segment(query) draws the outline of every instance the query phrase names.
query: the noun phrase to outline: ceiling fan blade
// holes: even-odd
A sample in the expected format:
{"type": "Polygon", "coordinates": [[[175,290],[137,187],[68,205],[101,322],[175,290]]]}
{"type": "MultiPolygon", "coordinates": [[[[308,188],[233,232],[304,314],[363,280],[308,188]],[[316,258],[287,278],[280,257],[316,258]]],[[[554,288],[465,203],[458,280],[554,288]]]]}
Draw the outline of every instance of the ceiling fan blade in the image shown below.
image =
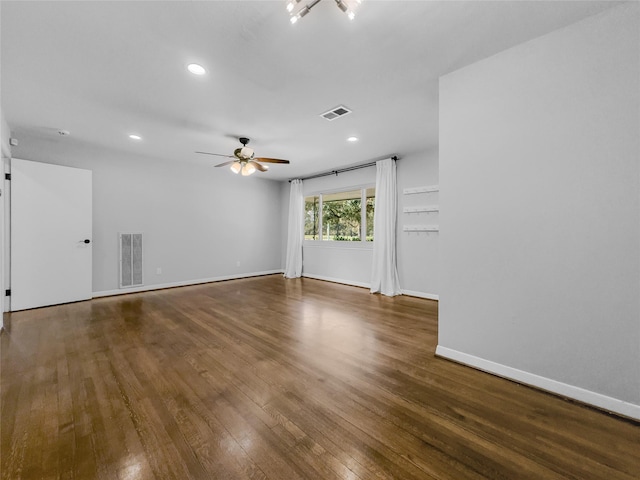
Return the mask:
{"type": "Polygon", "coordinates": [[[226,162],[216,165],[214,166],[216,167],[223,167],[235,163],[235,160],[230,161],[226,162]]]}
{"type": "Polygon", "coordinates": [[[225,157],[230,158],[235,158],[235,157],[231,155],[219,154],[207,152],[196,151],[195,153],[202,154],[217,156],[225,157]]]}
{"type": "Polygon", "coordinates": [[[248,163],[253,165],[256,169],[262,172],[264,172],[268,171],[268,166],[262,165],[259,163],[255,161],[249,161],[248,163]]]}
{"type": "Polygon", "coordinates": [[[291,162],[288,160],[277,159],[271,158],[267,158],[261,157],[259,158],[254,158],[255,161],[266,163],[289,164],[291,162]]]}

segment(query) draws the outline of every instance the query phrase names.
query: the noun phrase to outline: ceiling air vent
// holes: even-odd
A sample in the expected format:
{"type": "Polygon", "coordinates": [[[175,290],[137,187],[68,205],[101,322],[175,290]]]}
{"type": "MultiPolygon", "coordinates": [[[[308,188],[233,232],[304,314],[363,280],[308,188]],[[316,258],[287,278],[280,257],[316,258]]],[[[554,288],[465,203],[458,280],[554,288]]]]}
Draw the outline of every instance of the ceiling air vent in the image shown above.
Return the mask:
{"type": "Polygon", "coordinates": [[[340,105],[322,114],[321,113],[321,117],[325,118],[326,120],[331,121],[348,114],[352,112],[346,106],[340,105]]]}

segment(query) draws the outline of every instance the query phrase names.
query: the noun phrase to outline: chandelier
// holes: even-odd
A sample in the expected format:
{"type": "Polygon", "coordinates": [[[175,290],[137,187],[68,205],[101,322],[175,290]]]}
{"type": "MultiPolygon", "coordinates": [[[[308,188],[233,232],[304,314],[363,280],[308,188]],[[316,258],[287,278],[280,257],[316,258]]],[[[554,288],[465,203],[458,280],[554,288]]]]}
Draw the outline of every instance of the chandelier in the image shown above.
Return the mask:
{"type": "MultiPolygon", "coordinates": [[[[315,6],[322,0],[312,0],[305,5],[299,5],[302,0],[286,0],[287,5],[286,8],[290,15],[290,20],[292,24],[295,24],[298,20],[306,15],[315,6]]],[[[334,0],[339,9],[347,15],[350,20],[355,19],[355,11],[362,1],[363,0],[334,0]]]]}

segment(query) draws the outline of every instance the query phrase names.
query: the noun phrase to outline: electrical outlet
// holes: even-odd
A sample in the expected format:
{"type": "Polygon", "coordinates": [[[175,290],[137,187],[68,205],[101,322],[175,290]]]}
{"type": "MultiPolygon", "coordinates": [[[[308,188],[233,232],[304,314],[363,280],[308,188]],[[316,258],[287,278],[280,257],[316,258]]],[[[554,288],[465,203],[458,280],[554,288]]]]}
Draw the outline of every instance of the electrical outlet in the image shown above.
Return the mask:
{"type": "Polygon", "coordinates": [[[236,266],[239,267],[240,267],[240,263],[239,259],[236,263],[236,266]]]}
{"type": "Polygon", "coordinates": [[[157,267],[156,271],[156,275],[161,275],[162,273],[162,269],[159,267],[157,267]]]}

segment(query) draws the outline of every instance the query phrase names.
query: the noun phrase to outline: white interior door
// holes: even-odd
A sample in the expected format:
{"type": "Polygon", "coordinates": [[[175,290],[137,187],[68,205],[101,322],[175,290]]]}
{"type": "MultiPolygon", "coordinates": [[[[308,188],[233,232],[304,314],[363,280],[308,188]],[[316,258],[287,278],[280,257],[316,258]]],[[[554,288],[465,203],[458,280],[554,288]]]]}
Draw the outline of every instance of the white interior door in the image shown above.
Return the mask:
{"type": "Polygon", "coordinates": [[[11,159],[11,311],[20,310],[89,299],[92,294],[92,171],[17,159],[11,159]]]}

